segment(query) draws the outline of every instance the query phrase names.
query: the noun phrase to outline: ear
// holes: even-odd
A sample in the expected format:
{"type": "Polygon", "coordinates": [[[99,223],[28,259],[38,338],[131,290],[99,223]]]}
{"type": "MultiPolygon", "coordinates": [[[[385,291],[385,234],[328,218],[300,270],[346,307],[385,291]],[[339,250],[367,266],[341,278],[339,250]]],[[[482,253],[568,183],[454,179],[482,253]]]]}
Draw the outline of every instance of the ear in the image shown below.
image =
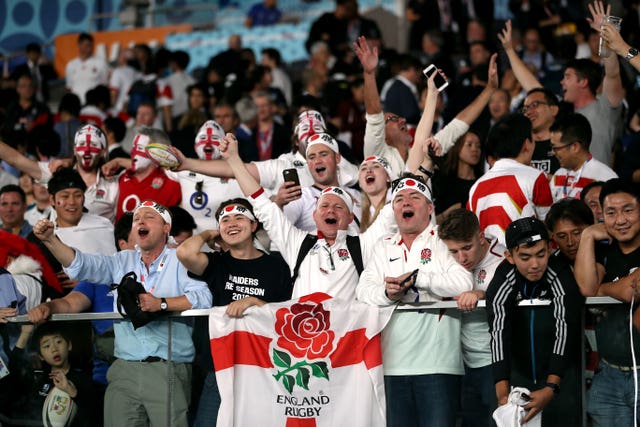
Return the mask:
{"type": "Polygon", "coordinates": [[[51,205],[53,208],[55,205],[55,199],[54,195],[49,195],[50,206],[51,205]]]}
{"type": "Polygon", "coordinates": [[[251,229],[252,233],[255,233],[258,226],[258,222],[256,221],[251,221],[251,229]]]}
{"type": "Polygon", "coordinates": [[[166,223],[164,223],[163,228],[164,234],[165,232],[168,236],[170,234],[171,226],[170,224],[166,223]]]}
{"type": "Polygon", "coordinates": [[[340,162],[342,158],[341,154],[338,152],[337,154],[336,152],[335,158],[336,164],[340,163],[340,162]]]}
{"type": "Polygon", "coordinates": [[[73,345],[71,341],[67,341],[68,343],[68,350],[71,351],[72,351],[73,347],[73,345]]]}
{"type": "Polygon", "coordinates": [[[515,265],[515,263],[511,253],[509,250],[505,250],[504,254],[505,258],[510,264],[515,265]]]}

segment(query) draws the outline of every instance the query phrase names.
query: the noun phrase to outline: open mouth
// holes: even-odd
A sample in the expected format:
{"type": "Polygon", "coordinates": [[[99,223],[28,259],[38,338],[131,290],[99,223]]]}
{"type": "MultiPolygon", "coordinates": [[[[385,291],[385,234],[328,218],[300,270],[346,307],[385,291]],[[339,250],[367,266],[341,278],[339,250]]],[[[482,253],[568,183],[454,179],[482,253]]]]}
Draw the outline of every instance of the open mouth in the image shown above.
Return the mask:
{"type": "Polygon", "coordinates": [[[325,221],[326,224],[330,224],[332,225],[337,224],[337,219],[335,218],[329,218],[325,219],[325,221]]]}
{"type": "Polygon", "coordinates": [[[139,237],[140,236],[145,236],[149,234],[149,230],[147,229],[142,228],[138,230],[139,237]]]}
{"type": "Polygon", "coordinates": [[[405,219],[412,218],[414,216],[414,212],[412,211],[406,211],[402,213],[402,217],[405,219]]]}
{"type": "Polygon", "coordinates": [[[325,170],[326,172],[326,167],[319,167],[315,168],[316,173],[320,174],[324,172],[325,170]]]}
{"type": "Polygon", "coordinates": [[[373,183],[375,180],[375,176],[371,175],[367,176],[366,175],[365,182],[368,183],[373,183]]]}
{"type": "Polygon", "coordinates": [[[204,153],[209,154],[213,153],[213,148],[211,147],[204,147],[203,149],[204,153]]]}

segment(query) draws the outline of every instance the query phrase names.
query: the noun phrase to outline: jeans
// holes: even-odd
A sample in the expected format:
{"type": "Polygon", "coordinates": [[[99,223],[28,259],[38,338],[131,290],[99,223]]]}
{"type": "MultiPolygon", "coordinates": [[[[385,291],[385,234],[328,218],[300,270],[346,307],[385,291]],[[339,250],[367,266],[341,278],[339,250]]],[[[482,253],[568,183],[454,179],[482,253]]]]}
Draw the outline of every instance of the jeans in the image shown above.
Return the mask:
{"type": "Polygon", "coordinates": [[[429,374],[427,375],[401,376],[385,376],[387,427],[454,427],[459,406],[461,376],[456,375],[440,374],[429,374]]]}
{"type": "Polygon", "coordinates": [[[221,402],[221,397],[218,388],[215,373],[214,371],[210,371],[207,375],[204,382],[198,406],[194,427],[211,427],[216,425],[218,413],[221,402]]]}
{"type": "MultiPolygon", "coordinates": [[[[601,361],[600,365],[600,371],[595,374],[587,398],[587,411],[592,423],[593,427],[605,427],[609,426],[613,427],[632,426],[633,422],[634,392],[634,385],[633,372],[623,372],[606,364],[606,362],[601,361]]],[[[640,420],[640,411],[637,416],[640,420]]]]}
{"type": "Polygon", "coordinates": [[[493,412],[497,407],[497,400],[493,376],[492,365],[490,364],[486,366],[478,368],[470,368],[465,365],[465,375],[462,379],[462,384],[461,399],[463,427],[486,427],[495,425],[492,416],[493,412]]]}

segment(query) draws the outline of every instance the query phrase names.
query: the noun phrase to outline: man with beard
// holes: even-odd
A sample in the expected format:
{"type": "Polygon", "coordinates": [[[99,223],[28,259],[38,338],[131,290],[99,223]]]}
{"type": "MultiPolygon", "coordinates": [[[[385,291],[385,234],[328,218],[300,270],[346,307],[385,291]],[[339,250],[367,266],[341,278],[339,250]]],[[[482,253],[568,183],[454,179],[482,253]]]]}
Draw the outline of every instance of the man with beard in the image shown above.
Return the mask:
{"type": "Polygon", "coordinates": [[[145,149],[149,142],[159,143],[164,145],[172,146],[168,136],[163,130],[152,128],[141,128],[135,136],[131,159],[117,158],[110,161],[103,166],[103,170],[108,176],[121,167],[127,169],[118,176],[119,192],[116,221],[126,212],[132,212],[144,200],[148,199],[156,201],[164,206],[174,206],[179,204],[182,197],[179,183],[167,176],[165,170],[152,161],[145,149]]]}
{"type": "MultiPolygon", "coordinates": [[[[107,145],[105,136],[101,129],[94,125],[85,125],[76,132],[74,140],[74,152],[75,168],[82,178],[86,186],[85,199],[86,207],[90,213],[102,216],[113,222],[115,215],[116,202],[118,198],[118,184],[116,180],[103,176],[100,169],[106,152],[107,145]]],[[[0,158],[37,180],[42,184],[46,185],[57,168],[69,162],[63,161],[37,162],[26,157],[3,142],[0,142],[0,158]]]]}

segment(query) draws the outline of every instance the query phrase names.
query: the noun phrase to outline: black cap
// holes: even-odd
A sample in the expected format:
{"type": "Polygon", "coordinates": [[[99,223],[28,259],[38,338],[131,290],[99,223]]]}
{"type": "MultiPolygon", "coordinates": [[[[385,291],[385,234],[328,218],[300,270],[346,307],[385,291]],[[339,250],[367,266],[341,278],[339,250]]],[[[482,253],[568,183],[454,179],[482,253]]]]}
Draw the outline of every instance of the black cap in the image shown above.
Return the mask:
{"type": "Polygon", "coordinates": [[[526,244],[531,245],[539,241],[543,240],[548,242],[550,240],[548,232],[543,222],[538,219],[531,217],[525,217],[512,222],[507,228],[505,235],[507,249],[511,249],[522,244],[526,244]]]}
{"type": "Polygon", "coordinates": [[[52,176],[47,185],[48,190],[51,195],[55,195],[59,191],[71,188],[77,188],[85,192],[87,188],[87,186],[80,175],[75,169],[69,168],[59,168],[52,176]]]}

